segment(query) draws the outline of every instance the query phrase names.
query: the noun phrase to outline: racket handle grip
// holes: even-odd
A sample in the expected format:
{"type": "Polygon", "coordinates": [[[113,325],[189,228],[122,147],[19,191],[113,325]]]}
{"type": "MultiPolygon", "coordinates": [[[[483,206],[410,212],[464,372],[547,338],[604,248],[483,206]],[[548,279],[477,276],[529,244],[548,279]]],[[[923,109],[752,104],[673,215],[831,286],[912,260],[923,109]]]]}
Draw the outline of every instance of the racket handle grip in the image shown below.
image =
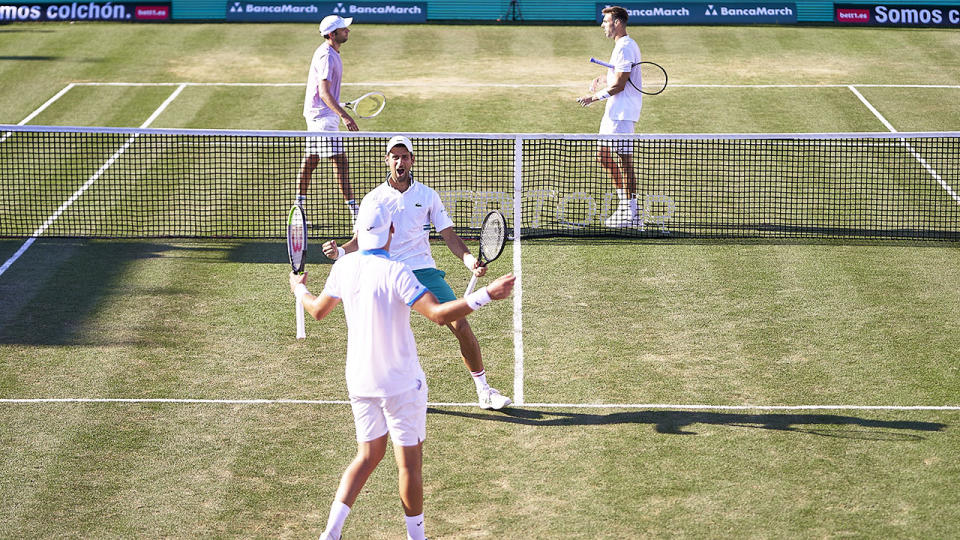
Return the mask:
{"type": "Polygon", "coordinates": [[[296,337],[298,340],[305,339],[305,320],[303,304],[301,299],[296,299],[296,325],[297,323],[296,332],[296,337]]]}
{"type": "Polygon", "coordinates": [[[614,66],[606,62],[597,59],[593,57],[591,57],[589,61],[596,64],[609,68],[613,68],[614,66]]]}
{"type": "Polygon", "coordinates": [[[475,288],[478,278],[477,274],[473,274],[473,275],[466,291],[464,295],[464,296],[468,295],[473,292],[474,288],[475,288]]]}

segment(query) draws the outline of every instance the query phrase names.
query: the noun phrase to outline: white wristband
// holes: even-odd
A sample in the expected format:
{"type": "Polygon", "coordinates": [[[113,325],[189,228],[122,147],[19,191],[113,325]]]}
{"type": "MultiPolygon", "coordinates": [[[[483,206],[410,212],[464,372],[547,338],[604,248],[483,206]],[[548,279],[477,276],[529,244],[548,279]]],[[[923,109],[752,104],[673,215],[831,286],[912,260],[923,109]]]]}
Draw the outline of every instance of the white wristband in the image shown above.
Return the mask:
{"type": "Polygon", "coordinates": [[[463,255],[463,261],[467,269],[472,272],[474,270],[474,266],[476,262],[476,258],[472,254],[468,252],[463,255]]]}
{"type": "Polygon", "coordinates": [[[304,295],[309,293],[306,286],[301,283],[296,285],[294,289],[294,293],[297,300],[301,300],[304,295]]]}
{"type": "Polygon", "coordinates": [[[611,97],[611,94],[606,90],[601,91],[603,92],[598,92],[593,96],[595,101],[601,101],[607,99],[611,97]]]}
{"type": "Polygon", "coordinates": [[[342,247],[338,246],[337,249],[337,257],[338,259],[346,254],[345,249],[342,247]]]}
{"type": "Polygon", "coordinates": [[[490,302],[491,298],[486,287],[484,287],[468,295],[464,298],[471,309],[475,311],[490,302]]]}

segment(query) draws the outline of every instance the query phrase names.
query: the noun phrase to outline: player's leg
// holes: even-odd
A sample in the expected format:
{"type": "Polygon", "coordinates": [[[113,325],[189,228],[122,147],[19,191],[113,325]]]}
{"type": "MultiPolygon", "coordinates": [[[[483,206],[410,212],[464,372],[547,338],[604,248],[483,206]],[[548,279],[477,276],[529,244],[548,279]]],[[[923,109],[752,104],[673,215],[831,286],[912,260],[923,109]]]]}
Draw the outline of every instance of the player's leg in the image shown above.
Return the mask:
{"type": "Polygon", "coordinates": [[[300,169],[299,176],[299,188],[297,200],[302,203],[307,195],[313,172],[316,168],[319,162],[319,157],[316,153],[312,154],[309,153],[304,156],[300,169]]]}
{"type": "MultiPolygon", "coordinates": [[[[298,189],[297,202],[302,208],[306,203],[306,198],[312,178],[313,173],[319,164],[319,155],[321,151],[322,138],[318,137],[307,137],[306,142],[305,154],[300,167],[298,178],[298,189]]],[[[312,132],[325,130],[320,118],[306,118],[307,130],[312,132]]]]}
{"type": "Polygon", "coordinates": [[[466,319],[461,319],[447,325],[457,339],[459,344],[461,355],[466,366],[472,373],[478,373],[484,371],[484,365],[482,359],[482,355],[478,341],[469,324],[466,319]]]}
{"type": "Polygon", "coordinates": [[[614,186],[618,192],[624,188],[619,166],[615,154],[609,146],[601,145],[598,149],[597,158],[600,165],[611,178],[614,186]]]}
{"type": "Polygon", "coordinates": [[[642,219],[642,214],[638,211],[637,192],[637,184],[632,149],[626,151],[622,150],[618,153],[622,166],[624,181],[624,189],[627,195],[629,208],[632,221],[631,226],[643,226],[642,219]]]}
{"type": "Polygon", "coordinates": [[[358,443],[358,450],[354,459],[343,474],[336,496],[337,500],[351,507],[355,501],[365,483],[385,455],[387,443],[387,437],[385,435],[371,441],[358,443]]]}
{"type": "Polygon", "coordinates": [[[355,423],[358,448],[356,456],[343,473],[332,505],[325,530],[320,538],[325,539],[336,540],[340,538],[343,525],[360,492],[372,473],[385,455],[387,444],[387,423],[380,406],[380,400],[376,398],[360,398],[350,397],[355,423]]]}
{"type": "Polygon", "coordinates": [[[349,207],[355,217],[359,210],[359,206],[356,202],[349,179],[349,162],[348,157],[345,153],[341,153],[331,156],[330,158],[334,171],[335,178],[345,202],[349,207]]]}
{"type": "MultiPolygon", "coordinates": [[[[643,218],[638,211],[637,202],[637,183],[633,152],[633,140],[618,141],[616,150],[621,166],[623,187],[627,200],[631,222],[629,226],[637,226],[639,220],[643,218]]],[[[625,120],[615,122],[614,133],[626,135],[633,135],[635,131],[635,122],[625,120]]]]}
{"type": "Polygon", "coordinates": [[[401,501],[404,511],[408,534],[408,538],[415,540],[424,539],[424,531],[423,489],[422,466],[422,454],[423,450],[422,442],[411,446],[404,446],[394,445],[394,453],[398,468],[398,482],[401,501]]]}
{"type": "MultiPolygon", "coordinates": [[[[470,372],[476,387],[480,406],[487,409],[500,409],[511,404],[512,400],[499,392],[488,384],[480,347],[477,338],[465,319],[447,325],[458,340],[461,354],[464,363],[470,372]]],[[[420,282],[442,303],[456,300],[457,296],[444,278],[446,273],[437,269],[429,268],[415,270],[414,273],[420,282]]]]}
{"type": "MultiPolygon", "coordinates": [[[[602,166],[611,176],[619,200],[617,208],[605,222],[607,227],[628,227],[633,225],[637,214],[636,191],[636,181],[632,155],[632,141],[602,140],[598,142],[598,154],[602,166]]],[[[633,134],[635,122],[611,120],[604,116],[600,129],[600,134],[633,134]]]]}
{"type": "Polygon", "coordinates": [[[386,398],[384,411],[394,448],[394,454],[398,469],[398,487],[409,539],[424,540],[423,478],[422,471],[423,444],[426,434],[427,385],[424,380],[418,379],[416,388],[402,394],[386,398]]]}
{"type": "MultiPolygon", "coordinates": [[[[353,194],[352,187],[349,180],[349,163],[346,153],[343,138],[334,136],[317,137],[316,147],[318,156],[330,160],[334,173],[334,178],[343,197],[345,202],[351,210],[351,216],[355,218],[359,208],[353,194]]],[[[340,121],[338,116],[317,118],[312,125],[317,131],[338,132],[340,121]]]]}

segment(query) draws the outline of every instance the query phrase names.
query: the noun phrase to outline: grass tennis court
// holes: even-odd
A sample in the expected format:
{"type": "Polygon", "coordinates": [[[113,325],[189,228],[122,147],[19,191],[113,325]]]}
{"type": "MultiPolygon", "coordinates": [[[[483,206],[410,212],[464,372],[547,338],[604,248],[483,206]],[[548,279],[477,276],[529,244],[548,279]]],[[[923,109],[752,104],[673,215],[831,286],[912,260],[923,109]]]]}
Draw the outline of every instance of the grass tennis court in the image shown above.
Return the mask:
{"type": "MultiPolygon", "coordinates": [[[[524,402],[505,413],[481,412],[450,333],[414,315],[414,330],[431,391],[425,473],[427,531],[431,538],[838,537],[949,538],[960,534],[960,505],[956,500],[960,375],[960,259],[955,244],[891,241],[552,240],[508,244],[494,271],[521,270],[522,299],[489,306],[472,316],[492,384],[524,402]],[[522,355],[516,349],[515,305],[522,316],[522,355]]],[[[322,324],[307,324],[308,341],[295,343],[285,250],[280,241],[82,240],[39,239],[0,276],[0,494],[0,537],[316,537],[322,529],[339,474],[356,451],[343,380],[345,324],[340,309],[322,324]]],[[[660,133],[887,131],[850,85],[896,130],[956,130],[960,124],[960,33],[942,30],[658,27],[630,29],[646,57],[666,65],[675,87],[645,102],[639,130],[660,133]]],[[[19,123],[75,82],[28,123],[140,127],[185,82],[182,91],[155,118],[151,127],[301,130],[302,82],[317,37],[311,25],[46,25],[0,27],[0,123],[19,123]],[[103,83],[161,83],[166,86],[107,85],[103,83]]],[[[580,109],[572,100],[596,73],[585,60],[611,50],[597,27],[357,26],[344,50],[346,96],[379,88],[389,97],[385,113],[362,126],[372,131],[595,132],[601,109],[580,109]]],[[[347,522],[345,538],[402,538],[395,469],[387,462],[376,471],[347,522]]],[[[441,244],[434,253],[456,291],[465,289],[468,275],[441,244]]],[[[22,247],[24,239],[1,239],[0,265],[22,247]]],[[[330,267],[311,259],[311,287],[317,289],[330,267]]]]}

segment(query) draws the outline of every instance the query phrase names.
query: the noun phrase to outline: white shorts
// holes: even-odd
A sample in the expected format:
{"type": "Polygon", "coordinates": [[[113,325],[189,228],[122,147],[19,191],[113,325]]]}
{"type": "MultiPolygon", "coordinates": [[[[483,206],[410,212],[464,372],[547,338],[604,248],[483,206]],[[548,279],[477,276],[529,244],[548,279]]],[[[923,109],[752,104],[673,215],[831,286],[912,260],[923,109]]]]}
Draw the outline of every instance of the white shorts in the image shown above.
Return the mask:
{"type": "MultiPolygon", "coordinates": [[[[614,134],[623,134],[634,135],[636,122],[627,120],[614,120],[610,119],[605,115],[602,119],[599,130],[599,134],[603,135],[614,134]]],[[[633,145],[631,140],[612,140],[606,139],[604,140],[598,140],[598,147],[607,147],[612,149],[619,154],[633,154],[633,145]]]]}
{"type": "MultiPolygon", "coordinates": [[[[339,137],[307,137],[306,148],[307,155],[316,155],[326,158],[344,153],[343,139],[339,137]]],[[[306,120],[308,131],[339,131],[340,118],[335,116],[333,117],[320,117],[306,120]]]]}
{"type": "Polygon", "coordinates": [[[397,395],[386,397],[350,397],[355,422],[357,442],[362,443],[377,439],[389,432],[394,445],[403,446],[414,446],[425,440],[426,432],[427,386],[425,381],[418,380],[418,387],[397,395]]]}

